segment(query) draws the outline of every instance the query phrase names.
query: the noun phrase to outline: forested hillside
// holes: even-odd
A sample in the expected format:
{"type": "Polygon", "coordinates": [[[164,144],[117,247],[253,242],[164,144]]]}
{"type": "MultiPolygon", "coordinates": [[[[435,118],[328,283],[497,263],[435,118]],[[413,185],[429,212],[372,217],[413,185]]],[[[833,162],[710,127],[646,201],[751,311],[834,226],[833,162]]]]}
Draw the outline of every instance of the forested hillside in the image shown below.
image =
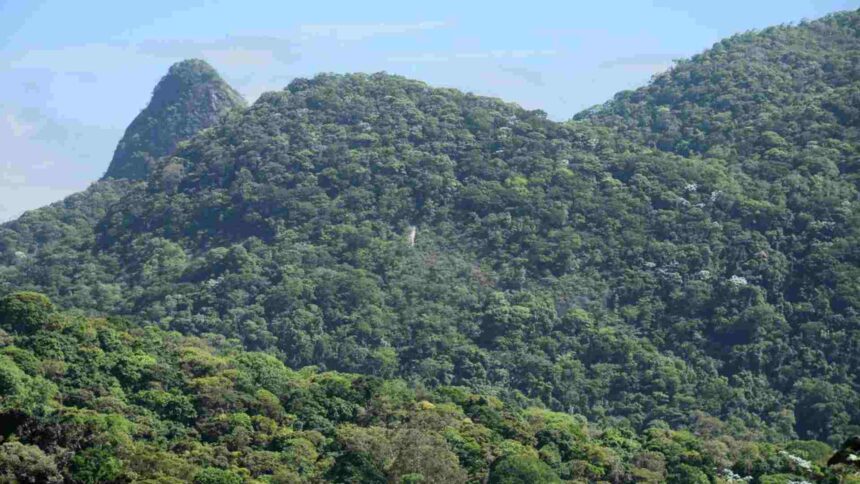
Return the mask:
{"type": "Polygon", "coordinates": [[[676,431],[655,423],[636,436],[625,429],[591,426],[581,417],[535,408],[512,408],[497,399],[458,387],[414,388],[398,380],[304,369],[293,371],[269,354],[243,351],[239,342],[214,335],[195,337],[132,324],[120,318],[87,318],[75,313],[57,313],[48,299],[36,293],[14,293],[0,300],[0,410],[3,424],[0,428],[0,478],[5,482],[175,482],[214,483],[270,482],[441,483],[470,482],[511,483],[559,483],[565,480],[632,482],[704,482],[754,477],[765,482],[783,482],[778,479],[837,479],[846,469],[824,467],[832,449],[820,442],[796,441],[773,445],[720,434],[713,419],[700,414],[690,431],[676,431]]]}
{"type": "MultiPolygon", "coordinates": [[[[128,331],[209,343],[213,357],[233,358],[237,348],[269,354],[289,367],[354,373],[426,390],[430,402],[448,401],[439,388],[463,387],[515,413],[535,405],[584,418],[644,445],[653,429],[686,429],[733,449],[724,439],[775,443],[816,439],[835,447],[860,431],[860,200],[857,183],[860,43],[859,12],[845,12],[814,21],[735,36],[654,79],[652,83],[561,124],[508,103],[385,74],[322,75],[294,81],[282,91],[266,93],[249,108],[225,110],[211,127],[178,144],[169,155],[147,161],[145,181],[111,180],[61,204],[33,212],[0,227],[0,294],[33,289],[47,294],[62,307],[128,317],[128,331]]],[[[622,454],[620,474],[576,474],[567,463],[592,457],[542,453],[538,455],[561,478],[628,480],[638,465],[622,454]]],[[[483,448],[484,467],[457,471],[479,477],[500,453],[483,448]]],[[[774,472],[743,467],[731,456],[724,465],[746,475],[774,472]]],[[[719,464],[686,463],[713,477],[719,464]]],[[[307,385],[312,372],[292,376],[307,385]]],[[[201,459],[193,465],[230,467],[201,459]]],[[[680,472],[677,460],[665,472],[680,472]]],[[[710,448],[701,455],[723,455],[710,448]]]]}
{"type": "Polygon", "coordinates": [[[694,154],[738,164],[749,174],[771,181],[794,170],[804,174],[829,173],[836,169],[854,175],[857,170],[857,144],[860,119],[860,68],[857,36],[860,29],[860,16],[852,12],[834,15],[812,22],[802,22],[796,27],[772,27],[760,32],[750,32],[721,41],[707,51],[688,60],[682,60],[672,69],[655,77],[648,87],[617,94],[613,100],[579,114],[576,118],[612,127],[624,136],[646,145],[685,155],[694,154]]]}

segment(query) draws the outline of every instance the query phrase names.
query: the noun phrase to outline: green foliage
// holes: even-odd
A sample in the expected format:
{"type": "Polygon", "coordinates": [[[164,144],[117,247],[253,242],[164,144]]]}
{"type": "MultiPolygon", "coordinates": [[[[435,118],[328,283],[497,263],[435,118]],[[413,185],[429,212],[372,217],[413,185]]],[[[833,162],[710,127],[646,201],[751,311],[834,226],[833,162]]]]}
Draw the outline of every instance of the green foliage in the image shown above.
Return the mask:
{"type": "Polygon", "coordinates": [[[462,387],[425,388],[401,381],[311,369],[291,370],[267,353],[249,352],[221,336],[194,337],[158,329],[130,326],[121,319],[84,318],[66,312],[54,315],[68,324],[12,336],[15,357],[44,376],[29,375],[7,355],[0,355],[2,383],[0,476],[33,482],[174,482],[223,483],[256,482],[499,482],[546,482],[611,480],[615,482],[717,479],[722,469],[736,469],[754,477],[790,473],[807,477],[847,475],[846,467],[822,468],[829,447],[821,442],[795,441],[780,445],[763,443],[728,432],[728,425],[705,415],[692,431],[672,430],[656,423],[640,434],[626,426],[586,422],[585,418],[536,407],[523,408],[462,387]],[[47,353],[40,349],[45,336],[53,336],[55,349],[47,353]],[[38,370],[58,366],[60,359],[65,372],[38,370]],[[51,393],[40,392],[39,387],[53,388],[51,393]]]}
{"type": "Polygon", "coordinates": [[[519,454],[513,454],[498,459],[493,465],[491,469],[488,482],[491,484],[526,484],[539,482],[548,484],[555,483],[562,483],[561,479],[556,475],[550,467],[535,456],[519,454]]]}
{"type": "Polygon", "coordinates": [[[333,482],[353,483],[382,484],[387,482],[385,474],[374,461],[371,455],[365,452],[348,452],[338,458],[327,475],[328,479],[333,482]]]}
{"type": "Polygon", "coordinates": [[[23,333],[32,333],[48,323],[49,317],[55,310],[51,301],[45,295],[33,292],[15,292],[0,299],[0,326],[7,330],[23,333]]]}
{"type": "Polygon", "coordinates": [[[194,484],[242,484],[245,480],[240,476],[230,471],[212,467],[208,467],[203,469],[194,476],[194,484]]]}
{"type": "MultiPolygon", "coordinates": [[[[670,475],[670,481],[675,482],[689,484],[708,484],[711,482],[706,474],[701,470],[686,464],[681,464],[674,473],[670,475]]],[[[763,480],[760,482],[772,482],[763,480]]]]}
{"type": "Polygon", "coordinates": [[[39,447],[21,444],[20,442],[11,441],[0,444],[0,481],[4,482],[25,483],[58,483],[63,482],[62,476],[58,471],[54,457],[45,454],[39,447]]]}
{"type": "Polygon", "coordinates": [[[28,413],[41,413],[49,411],[50,404],[57,391],[56,385],[39,376],[32,376],[27,374],[9,357],[0,354],[0,410],[15,410],[28,413]]]}
{"type": "Polygon", "coordinates": [[[76,481],[88,484],[92,484],[115,481],[120,475],[122,468],[122,463],[109,448],[99,446],[87,449],[74,456],[71,463],[72,473],[76,481]]]}
{"type": "Polygon", "coordinates": [[[642,144],[685,155],[694,154],[739,164],[741,169],[771,181],[797,170],[806,175],[832,175],[847,171],[855,183],[856,162],[849,159],[858,139],[857,107],[852,100],[858,91],[856,73],[851,66],[857,62],[857,11],[834,14],[812,22],[805,21],[796,26],[771,27],[760,32],[746,32],[718,42],[711,49],[688,60],[682,60],[672,69],[655,77],[648,87],[617,94],[612,101],[582,113],[576,118],[609,126],[642,144]]]}

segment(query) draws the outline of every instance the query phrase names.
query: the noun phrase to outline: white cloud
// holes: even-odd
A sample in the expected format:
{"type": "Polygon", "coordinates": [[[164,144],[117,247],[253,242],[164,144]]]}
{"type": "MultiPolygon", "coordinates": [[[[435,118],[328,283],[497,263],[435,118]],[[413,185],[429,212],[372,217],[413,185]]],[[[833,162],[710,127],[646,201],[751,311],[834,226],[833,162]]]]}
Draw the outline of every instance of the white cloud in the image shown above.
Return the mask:
{"type": "Polygon", "coordinates": [[[541,72],[518,66],[498,66],[501,70],[522,79],[531,84],[538,86],[543,86],[544,84],[543,76],[541,72]]]}
{"type": "Polygon", "coordinates": [[[84,126],[71,121],[53,118],[47,113],[30,109],[18,109],[2,106],[0,110],[0,152],[0,222],[11,219],[30,209],[46,205],[85,188],[90,182],[99,176],[103,168],[88,162],[88,156],[102,161],[109,160],[109,148],[104,148],[117,134],[100,128],[84,126]]]}
{"type": "Polygon", "coordinates": [[[455,54],[454,57],[458,59],[499,59],[510,58],[519,59],[535,57],[548,57],[557,55],[557,51],[553,50],[534,50],[521,49],[517,50],[496,50],[484,52],[464,53],[455,54]]]}
{"type": "Polygon", "coordinates": [[[275,54],[270,50],[235,48],[228,48],[226,49],[207,49],[201,50],[202,56],[210,60],[220,66],[231,67],[244,67],[255,66],[253,67],[267,66],[275,62],[275,54]]]}
{"type": "Polygon", "coordinates": [[[26,184],[27,182],[27,178],[25,174],[21,172],[18,168],[12,165],[10,161],[4,163],[0,163],[0,187],[6,188],[15,187],[26,184]]]}
{"type": "Polygon", "coordinates": [[[137,51],[142,54],[174,59],[179,58],[202,57],[207,58],[219,65],[243,67],[248,66],[265,66],[275,62],[289,64],[294,62],[300,58],[297,45],[291,39],[275,36],[233,36],[200,40],[172,39],[148,40],[135,45],[137,51]]]}
{"type": "Polygon", "coordinates": [[[128,55],[134,51],[129,46],[123,45],[93,44],[86,44],[74,46],[67,46],[61,49],[36,49],[19,52],[17,56],[13,56],[8,62],[9,68],[18,70],[29,69],[49,69],[53,72],[71,74],[96,71],[95,67],[101,69],[112,66],[116,69],[121,69],[129,63],[128,55]]]}
{"type": "Polygon", "coordinates": [[[597,66],[601,69],[619,69],[627,72],[636,73],[655,73],[667,70],[674,65],[674,59],[680,56],[666,54],[641,54],[633,56],[622,57],[602,62],[597,66]]]}
{"type": "Polygon", "coordinates": [[[452,59],[450,57],[433,53],[421,53],[423,54],[418,54],[399,56],[392,56],[385,59],[390,62],[403,63],[424,63],[443,62],[447,62],[452,59]]]}
{"type": "Polygon", "coordinates": [[[32,124],[26,123],[17,118],[18,117],[11,113],[6,113],[5,120],[11,134],[15,137],[24,137],[31,133],[35,128],[32,124]]]}
{"type": "Polygon", "coordinates": [[[35,170],[46,170],[53,167],[55,164],[53,161],[49,160],[42,160],[44,161],[37,162],[32,165],[31,168],[35,170]]]}
{"type": "Polygon", "coordinates": [[[419,31],[427,31],[445,27],[447,23],[440,21],[424,21],[419,23],[397,24],[378,23],[374,24],[307,24],[299,26],[299,32],[305,40],[314,37],[331,37],[341,41],[352,41],[363,40],[371,37],[383,35],[396,35],[419,31]]]}
{"type": "Polygon", "coordinates": [[[496,50],[480,52],[463,52],[447,55],[436,53],[420,53],[397,56],[390,56],[386,60],[390,62],[402,63],[445,62],[453,60],[471,60],[494,59],[523,59],[537,57],[547,57],[556,56],[558,52],[550,49],[542,50],[530,50],[521,49],[517,50],[496,50]]]}

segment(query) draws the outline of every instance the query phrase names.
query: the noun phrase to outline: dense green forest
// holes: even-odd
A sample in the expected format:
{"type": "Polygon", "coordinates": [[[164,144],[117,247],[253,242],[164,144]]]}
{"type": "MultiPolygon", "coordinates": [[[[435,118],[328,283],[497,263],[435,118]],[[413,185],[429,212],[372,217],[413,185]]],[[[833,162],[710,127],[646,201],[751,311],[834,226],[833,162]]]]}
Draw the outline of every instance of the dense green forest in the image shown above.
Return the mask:
{"type": "Polygon", "coordinates": [[[498,399],[457,386],[413,387],[402,380],[320,371],[312,367],[293,370],[268,353],[243,351],[241,341],[212,334],[197,337],[134,324],[122,318],[88,318],[77,312],[59,313],[45,296],[35,293],[14,293],[0,300],[0,407],[3,417],[0,429],[0,479],[4,482],[168,482],[222,483],[263,482],[449,483],[462,482],[521,483],[610,480],[617,482],[735,482],[751,476],[762,482],[813,479],[837,480],[847,476],[845,466],[825,467],[832,448],[818,441],[791,441],[775,444],[750,441],[747,436],[728,434],[723,423],[700,412],[689,430],[673,430],[663,423],[653,423],[637,435],[624,428],[594,427],[582,417],[536,407],[522,408],[507,406],[498,399]]]}
{"type": "Polygon", "coordinates": [[[99,452],[119,478],[230,479],[276,475],[286,479],[373,479],[389,482],[457,482],[492,477],[496,466],[508,474],[535,472],[566,480],[707,482],[752,476],[755,482],[789,482],[764,474],[794,473],[805,479],[827,478],[822,462],[847,439],[860,433],[860,131],[860,12],[845,12],[808,22],[737,35],[655,77],[651,83],[560,123],[516,105],[385,74],[322,75],[293,81],[283,91],[266,93],[247,109],[212,69],[199,60],[178,64],[158,86],[140,124],[189,127],[150,138],[130,126],[122,143],[135,153],[89,190],[0,226],[0,294],[37,290],[77,315],[57,314],[37,332],[4,320],[7,379],[37,392],[6,401],[9,445],[60,475],[87,482],[73,456],[99,452]],[[127,433],[98,442],[57,443],[47,436],[64,417],[114,420],[127,433]],[[401,438],[452,465],[429,470],[398,463],[401,438]],[[166,372],[126,378],[115,360],[129,351],[166,372]],[[177,460],[173,470],[129,467],[134,451],[177,460]],[[309,442],[305,461],[272,437],[279,431],[309,442]],[[278,368],[270,388],[243,361],[256,359],[278,368]],[[198,348],[204,369],[185,366],[183,347],[198,348]],[[108,362],[86,369],[80,352],[90,347],[108,362]],[[236,390],[224,403],[200,381],[236,390]],[[224,103],[194,110],[213,89],[224,103]],[[256,391],[263,389],[280,413],[271,416],[256,391]],[[806,474],[787,455],[810,461],[806,474]],[[104,342],[101,332],[115,334],[116,346],[104,342]]]}

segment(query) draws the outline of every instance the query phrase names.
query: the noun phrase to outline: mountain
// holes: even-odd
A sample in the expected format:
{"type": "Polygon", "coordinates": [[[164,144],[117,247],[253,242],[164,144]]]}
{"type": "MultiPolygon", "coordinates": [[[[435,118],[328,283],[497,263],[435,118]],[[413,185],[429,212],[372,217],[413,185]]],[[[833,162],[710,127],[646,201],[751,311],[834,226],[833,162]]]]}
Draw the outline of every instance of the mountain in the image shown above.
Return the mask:
{"type": "MultiPolygon", "coordinates": [[[[386,75],[323,76],[294,82],[284,92],[265,95],[249,109],[200,134],[155,166],[144,190],[138,190],[115,203],[96,229],[97,244],[83,251],[75,263],[51,263],[52,253],[40,252],[11,266],[8,287],[39,288],[66,305],[118,311],[192,334],[215,332],[241,339],[248,348],[274,351],[294,367],[311,366],[385,376],[401,375],[430,384],[457,383],[490,390],[513,400],[534,400],[595,418],[624,417],[636,428],[661,418],[680,425],[699,404],[694,397],[707,385],[714,397],[701,401],[723,416],[735,391],[712,368],[712,361],[688,363],[639,335],[609,306],[618,275],[623,273],[639,210],[602,165],[621,161],[612,147],[593,142],[593,132],[547,121],[543,114],[496,101],[386,75]],[[417,246],[409,248],[404,240],[409,225],[417,226],[417,246]],[[630,219],[625,230],[604,221],[630,219]],[[666,391],[675,396],[669,400],[654,394],[666,391]]],[[[759,417],[744,406],[738,412],[755,428],[759,417]]],[[[653,162],[676,166],[681,158],[654,158],[653,162]]],[[[643,232],[637,244],[649,243],[643,232]]]]}
{"type": "Polygon", "coordinates": [[[696,434],[654,426],[637,436],[617,428],[592,426],[581,418],[536,407],[518,408],[461,387],[411,388],[404,381],[305,369],[294,371],[268,353],[242,351],[235,343],[218,336],[193,337],[149,327],[143,329],[120,318],[87,318],[75,313],[57,312],[47,297],[33,293],[14,293],[0,299],[0,410],[3,416],[0,477],[10,482],[159,482],[231,483],[254,482],[421,482],[560,483],[573,478],[619,482],[683,482],[735,475],[729,468],[758,476],[783,475],[798,479],[832,476],[823,464],[832,451],[826,444],[797,441],[774,445],[708,434],[712,423],[702,416],[695,427],[696,434]]]}
{"type": "Polygon", "coordinates": [[[804,21],[797,26],[781,26],[734,36],[717,43],[709,50],[688,60],[682,60],[672,69],[655,77],[647,87],[617,94],[613,100],[579,114],[575,118],[606,126],[642,144],[684,155],[694,154],[717,160],[731,161],[755,176],[771,179],[794,170],[811,175],[824,171],[838,170],[856,181],[858,166],[857,148],[860,137],[860,93],[857,81],[860,77],[860,16],[855,11],[831,15],[813,22],[804,21]],[[828,162],[811,160],[824,157],[828,162]]]}
{"type": "MultiPolygon", "coordinates": [[[[80,251],[95,245],[95,226],[106,216],[108,208],[132,191],[141,189],[143,181],[136,179],[149,170],[149,164],[154,158],[171,152],[178,142],[211,125],[232,109],[244,107],[244,101],[220,77],[211,66],[201,60],[187,60],[173,65],[157,86],[149,106],[135,119],[118,145],[107,175],[84,191],[49,206],[27,212],[18,219],[0,228],[4,235],[0,251],[7,256],[6,262],[14,263],[41,253],[51,254],[53,265],[75,265],[71,261],[81,258],[80,251]],[[111,175],[117,171],[126,175],[111,175]]],[[[73,296],[67,293],[66,304],[90,307],[93,301],[102,297],[105,289],[112,290],[113,286],[105,285],[94,279],[80,279],[71,271],[67,276],[54,281],[57,287],[79,287],[84,290],[73,296]]]]}
{"type": "MultiPolygon", "coordinates": [[[[835,446],[860,432],[860,295],[860,202],[856,176],[858,12],[844,12],[815,21],[736,36],[679,65],[646,86],[561,124],[509,103],[384,74],[320,75],[261,96],[251,107],[235,110],[150,163],[146,177],[96,210],[86,224],[67,226],[61,240],[50,233],[51,222],[29,215],[0,227],[0,294],[29,289],[45,293],[62,307],[127,316],[134,327],[172,331],[271,354],[289,366],[404,380],[415,389],[458,386],[516,409],[536,406],[585,417],[598,427],[637,437],[659,427],[713,436],[737,455],[753,451],[728,440],[782,443],[811,438],[835,446]]],[[[541,460],[566,479],[597,479],[567,457],[555,458],[562,444],[539,449],[541,460]]],[[[707,464],[711,478],[718,464],[744,476],[754,469],[731,459],[707,464]]],[[[711,446],[700,451],[710,457],[723,455],[711,446]]]]}
{"type": "Polygon", "coordinates": [[[246,103],[239,94],[229,86],[211,66],[204,61],[193,59],[174,64],[156,86],[149,104],[133,121],[126,130],[116,149],[104,178],[125,178],[135,180],[146,178],[150,163],[174,150],[177,143],[214,124],[224,114],[234,109],[244,107],[246,103]]]}

